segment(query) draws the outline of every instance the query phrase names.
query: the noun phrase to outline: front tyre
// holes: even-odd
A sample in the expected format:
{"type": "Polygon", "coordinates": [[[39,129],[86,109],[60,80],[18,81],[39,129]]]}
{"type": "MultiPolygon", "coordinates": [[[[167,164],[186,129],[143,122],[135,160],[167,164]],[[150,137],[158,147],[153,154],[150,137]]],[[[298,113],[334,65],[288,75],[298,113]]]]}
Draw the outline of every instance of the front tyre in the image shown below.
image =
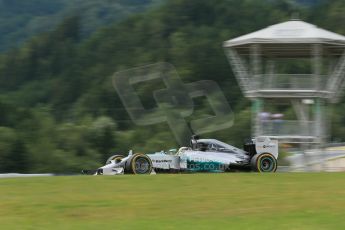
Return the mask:
{"type": "Polygon", "coordinates": [[[260,172],[264,172],[262,173],[269,172],[275,172],[277,169],[278,164],[276,159],[272,154],[268,153],[264,153],[260,154],[255,154],[251,160],[251,166],[253,171],[260,172]]]}
{"type": "Polygon", "coordinates": [[[134,154],[131,158],[127,160],[125,168],[125,172],[127,173],[134,174],[151,174],[153,168],[151,159],[146,155],[144,154],[136,153],[138,154],[134,154]]]}

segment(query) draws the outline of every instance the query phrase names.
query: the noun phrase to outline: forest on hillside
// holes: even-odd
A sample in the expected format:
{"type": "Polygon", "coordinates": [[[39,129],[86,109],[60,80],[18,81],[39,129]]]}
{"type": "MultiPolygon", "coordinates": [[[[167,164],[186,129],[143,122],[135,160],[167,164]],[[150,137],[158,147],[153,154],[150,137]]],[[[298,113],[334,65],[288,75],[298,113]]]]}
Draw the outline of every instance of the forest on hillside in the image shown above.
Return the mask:
{"type": "Polygon", "coordinates": [[[14,47],[18,47],[31,37],[44,32],[52,31],[65,17],[69,17],[79,15],[81,19],[81,28],[80,32],[83,37],[86,37],[99,28],[122,20],[131,15],[142,13],[159,5],[164,0],[109,0],[107,1],[101,0],[26,0],[0,0],[0,52],[14,47]]]}
{"type": "MultiPolygon", "coordinates": [[[[243,97],[222,49],[222,41],[260,29],[269,25],[289,20],[292,14],[298,11],[301,19],[319,26],[345,35],[345,27],[340,22],[345,21],[345,4],[344,0],[322,1],[309,7],[299,6],[288,1],[226,0],[213,1],[203,0],[170,0],[158,7],[140,14],[135,14],[94,32],[87,38],[83,37],[83,20],[79,14],[67,16],[53,31],[43,33],[30,39],[18,48],[11,49],[0,55],[0,172],[45,172],[68,173],[79,172],[84,168],[93,168],[99,165],[112,153],[126,154],[129,149],[144,153],[179,147],[168,125],[164,122],[149,126],[139,126],[133,123],[112,84],[112,74],[118,71],[158,62],[168,62],[175,66],[183,82],[188,83],[204,80],[212,80],[218,83],[235,114],[235,122],[233,127],[204,135],[216,138],[241,147],[244,139],[250,136],[250,102],[243,97]]],[[[345,142],[345,103],[343,102],[334,108],[331,139],[345,142]]],[[[161,88],[161,84],[144,84],[137,89],[144,104],[149,108],[153,108],[152,91],[161,88]]],[[[198,100],[195,104],[193,119],[209,113],[206,100],[198,100]]]]}

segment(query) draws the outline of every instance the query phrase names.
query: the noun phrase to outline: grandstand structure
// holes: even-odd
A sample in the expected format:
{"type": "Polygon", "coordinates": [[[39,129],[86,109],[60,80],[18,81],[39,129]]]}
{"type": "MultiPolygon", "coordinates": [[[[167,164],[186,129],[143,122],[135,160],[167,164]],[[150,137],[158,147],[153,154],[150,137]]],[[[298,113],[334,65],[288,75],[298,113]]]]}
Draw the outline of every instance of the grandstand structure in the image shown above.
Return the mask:
{"type": "Polygon", "coordinates": [[[252,136],[267,136],[288,143],[314,143],[321,144],[325,142],[328,136],[328,103],[336,103],[343,95],[345,84],[345,37],[300,20],[290,20],[285,22],[273,25],[258,31],[241,36],[224,42],[223,47],[243,94],[252,101],[252,136]],[[292,115],[282,115],[278,120],[264,115],[268,115],[269,110],[275,108],[274,112],[277,113],[282,104],[286,111],[294,111],[292,115]]]}

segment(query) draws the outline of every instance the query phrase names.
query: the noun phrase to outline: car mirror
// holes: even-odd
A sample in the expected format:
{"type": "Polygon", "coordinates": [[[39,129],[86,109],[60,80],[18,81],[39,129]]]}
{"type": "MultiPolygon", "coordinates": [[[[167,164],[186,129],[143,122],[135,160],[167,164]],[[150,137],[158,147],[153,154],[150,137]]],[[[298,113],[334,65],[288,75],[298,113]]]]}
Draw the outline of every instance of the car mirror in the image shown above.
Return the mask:
{"type": "Polygon", "coordinates": [[[171,149],[167,152],[169,152],[169,154],[175,154],[177,151],[177,149],[171,149]]]}

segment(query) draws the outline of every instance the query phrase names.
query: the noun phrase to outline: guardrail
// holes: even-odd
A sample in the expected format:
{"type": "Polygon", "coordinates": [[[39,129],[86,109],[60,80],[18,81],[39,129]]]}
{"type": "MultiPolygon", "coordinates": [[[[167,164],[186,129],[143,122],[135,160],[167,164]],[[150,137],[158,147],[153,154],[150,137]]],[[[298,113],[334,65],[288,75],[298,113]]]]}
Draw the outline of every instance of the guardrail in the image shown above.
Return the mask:
{"type": "Polygon", "coordinates": [[[261,123],[261,129],[260,131],[261,135],[268,136],[315,136],[315,122],[313,121],[307,121],[303,122],[299,121],[281,120],[263,120],[259,123],[261,123]]]}
{"type": "Polygon", "coordinates": [[[314,74],[277,74],[271,75],[268,74],[264,75],[260,75],[253,79],[257,79],[257,85],[256,89],[265,90],[271,89],[274,90],[285,90],[289,89],[294,90],[326,90],[327,79],[324,75],[320,75],[318,79],[314,74]]]}

